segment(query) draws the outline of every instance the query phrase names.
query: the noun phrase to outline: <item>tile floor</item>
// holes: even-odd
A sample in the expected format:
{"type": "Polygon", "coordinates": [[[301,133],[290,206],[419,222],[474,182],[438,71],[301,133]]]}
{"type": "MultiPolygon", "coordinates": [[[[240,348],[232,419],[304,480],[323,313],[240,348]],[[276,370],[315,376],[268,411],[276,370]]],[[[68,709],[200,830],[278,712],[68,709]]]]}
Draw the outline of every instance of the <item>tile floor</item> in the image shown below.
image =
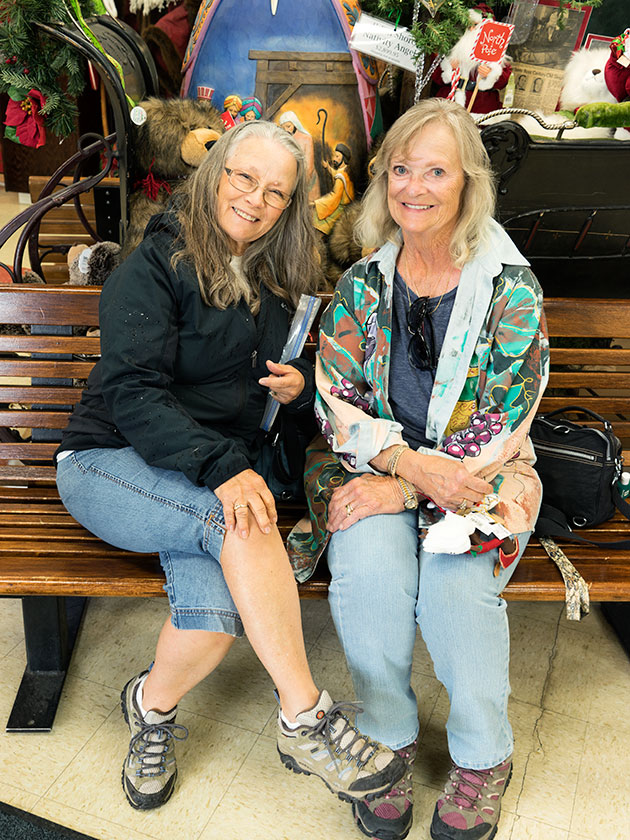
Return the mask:
{"type": "MultiPolygon", "coordinates": [[[[139,814],[126,804],[119,779],[128,739],[119,706],[119,692],[127,677],[148,663],[167,605],[163,600],[93,599],[87,609],[52,734],[0,735],[0,799],[103,840],[316,840],[360,840],[347,806],[331,796],[319,780],[288,773],[278,760],[274,742],[275,708],[271,683],[245,639],[237,643],[222,666],[183,700],[178,720],[191,730],[191,738],[177,749],[180,779],[173,799],[159,811],[139,814]]],[[[561,604],[513,603],[509,608],[513,649],[511,719],[517,740],[514,778],[505,796],[503,817],[496,840],[627,840],[630,836],[630,729],[627,712],[630,689],[630,660],[597,608],[580,624],[565,621],[561,604]]],[[[435,677],[427,651],[419,637],[414,658],[413,685],[420,700],[421,742],[415,767],[416,819],[409,840],[426,839],[435,799],[449,766],[444,727],[448,709],[447,695],[435,677]]],[[[352,687],[326,601],[302,601],[304,631],[315,680],[338,698],[352,698],[352,687]]],[[[25,664],[19,601],[1,599],[0,604],[0,723],[6,721],[25,664]]]]}

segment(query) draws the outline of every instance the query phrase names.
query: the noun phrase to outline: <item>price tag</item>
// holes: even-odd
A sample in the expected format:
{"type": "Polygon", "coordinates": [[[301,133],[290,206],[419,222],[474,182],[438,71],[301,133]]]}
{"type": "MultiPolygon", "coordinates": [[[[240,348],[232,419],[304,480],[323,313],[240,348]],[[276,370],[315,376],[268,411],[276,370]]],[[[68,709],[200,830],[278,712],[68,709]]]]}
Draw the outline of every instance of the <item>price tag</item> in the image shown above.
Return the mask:
{"type": "Polygon", "coordinates": [[[361,13],[353,29],[349,44],[352,49],[414,72],[416,68],[416,56],[418,51],[414,38],[406,27],[398,26],[367,14],[361,13]]]}
{"type": "Polygon", "coordinates": [[[466,514],[465,518],[473,523],[478,530],[487,535],[494,533],[494,522],[489,517],[484,514],[476,512],[466,514]]]}
{"type": "Polygon", "coordinates": [[[494,521],[493,527],[493,531],[497,538],[504,539],[511,536],[511,533],[500,523],[494,521]]]}
{"type": "Polygon", "coordinates": [[[130,113],[130,119],[134,124],[139,126],[145,123],[147,119],[147,114],[145,110],[142,106],[135,106],[130,113]]]}
{"type": "Polygon", "coordinates": [[[80,254],[78,258],[78,263],[77,263],[79,271],[83,274],[87,274],[89,270],[89,266],[88,264],[92,251],[91,247],[86,247],[80,254]]]}

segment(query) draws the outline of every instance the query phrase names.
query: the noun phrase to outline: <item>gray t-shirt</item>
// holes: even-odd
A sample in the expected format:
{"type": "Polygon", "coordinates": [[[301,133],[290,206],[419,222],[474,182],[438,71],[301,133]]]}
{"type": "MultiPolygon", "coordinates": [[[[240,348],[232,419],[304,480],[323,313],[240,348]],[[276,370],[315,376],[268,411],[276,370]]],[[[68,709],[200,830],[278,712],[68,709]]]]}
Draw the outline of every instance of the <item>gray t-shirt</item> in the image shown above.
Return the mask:
{"type": "MultiPolygon", "coordinates": [[[[392,331],[389,382],[389,401],[396,421],[403,425],[402,437],[414,449],[425,446],[433,448],[435,444],[426,438],[426,423],[429,401],[433,386],[435,370],[422,371],[413,366],[408,360],[408,347],[411,336],[407,327],[407,314],[410,306],[418,297],[405,283],[397,269],[394,274],[392,331]]],[[[435,338],[437,355],[440,353],[457,291],[457,286],[442,297],[430,298],[429,305],[435,338]]]]}

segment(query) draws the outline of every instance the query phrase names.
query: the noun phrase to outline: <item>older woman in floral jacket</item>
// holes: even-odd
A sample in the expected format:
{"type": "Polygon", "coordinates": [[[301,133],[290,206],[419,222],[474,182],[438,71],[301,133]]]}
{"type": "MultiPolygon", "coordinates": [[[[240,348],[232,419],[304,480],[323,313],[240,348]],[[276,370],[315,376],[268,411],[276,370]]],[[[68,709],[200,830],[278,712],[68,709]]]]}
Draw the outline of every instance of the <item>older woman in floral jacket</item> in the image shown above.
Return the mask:
{"type": "Polygon", "coordinates": [[[500,597],[527,543],[539,510],[541,490],[528,431],[548,377],[548,347],[540,288],[525,259],[493,218],[494,192],[488,159],[472,118],[459,105],[443,100],[425,100],[402,116],[390,130],[376,160],[376,175],[365,197],[359,229],[364,243],[378,249],[345,272],[322,319],[317,369],[316,411],[322,435],[308,453],[306,480],[311,516],[297,527],[289,540],[297,579],[307,580],[327,543],[332,613],[364,711],[361,722],[363,730],[399,752],[410,765],[406,783],[385,797],[352,805],[362,833],[389,840],[406,837],[412,822],[411,772],[418,733],[418,704],[410,683],[415,632],[418,625],[452,704],[446,730],[453,767],[436,807],[430,833],[435,840],[486,840],[496,833],[502,795],[511,777],[513,738],[507,716],[509,640],[505,601],[500,597]],[[477,526],[469,550],[453,547],[453,533],[441,547],[425,541],[425,528],[451,511],[477,526]]]}

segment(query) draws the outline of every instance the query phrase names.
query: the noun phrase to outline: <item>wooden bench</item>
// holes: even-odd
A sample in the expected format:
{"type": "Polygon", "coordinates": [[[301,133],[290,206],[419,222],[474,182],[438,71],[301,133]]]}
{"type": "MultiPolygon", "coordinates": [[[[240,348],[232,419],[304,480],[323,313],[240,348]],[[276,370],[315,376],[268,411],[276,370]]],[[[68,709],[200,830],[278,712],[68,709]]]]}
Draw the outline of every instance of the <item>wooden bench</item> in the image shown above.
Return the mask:
{"type": "MultiPolygon", "coordinates": [[[[0,290],[0,325],[28,325],[31,332],[7,335],[8,329],[0,326],[0,596],[22,597],[28,665],[7,728],[12,731],[50,730],[81,615],[81,599],[91,596],[164,597],[163,576],[157,555],[140,555],[110,547],[84,529],[65,510],[55,490],[55,472],[51,458],[73,405],[80,399],[83,382],[99,354],[99,338],[73,334],[73,326],[97,325],[99,288],[2,286],[0,290]]],[[[628,348],[553,347],[551,384],[542,402],[542,412],[577,401],[612,420],[626,450],[630,450],[630,390],[628,386],[630,348],[630,300],[548,299],[546,309],[550,332],[556,344],[590,337],[624,339],[628,348]]],[[[630,601],[630,551],[613,551],[567,543],[563,548],[589,585],[592,601],[630,601]]],[[[561,576],[536,539],[532,539],[504,595],[510,600],[564,600],[565,592],[561,576]]],[[[630,523],[618,516],[584,535],[606,540],[630,536],[630,523]]],[[[326,597],[328,583],[326,565],[322,563],[314,579],[299,586],[301,597],[326,597]]],[[[284,536],[304,512],[299,505],[286,505],[281,509],[280,528],[284,536]]]]}

